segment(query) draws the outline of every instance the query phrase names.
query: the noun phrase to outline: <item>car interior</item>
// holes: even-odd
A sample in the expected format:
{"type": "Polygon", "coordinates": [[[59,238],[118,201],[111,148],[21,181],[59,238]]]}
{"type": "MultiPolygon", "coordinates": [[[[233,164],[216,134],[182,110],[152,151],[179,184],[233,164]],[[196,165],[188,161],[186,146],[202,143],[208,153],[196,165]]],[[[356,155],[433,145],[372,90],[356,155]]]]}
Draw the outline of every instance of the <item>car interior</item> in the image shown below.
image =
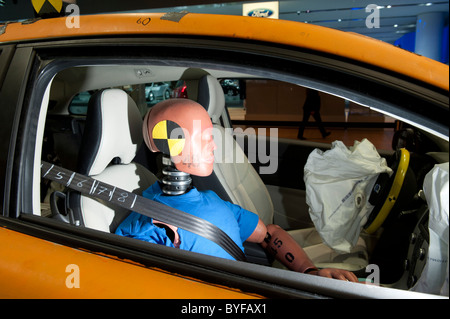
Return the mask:
{"type": "MultiPolygon", "coordinates": [[[[379,150],[380,154],[395,169],[397,164],[397,149],[407,145],[411,154],[407,180],[400,194],[404,200],[393,208],[381,227],[371,234],[363,233],[350,253],[338,253],[323,243],[309,216],[303,180],[303,169],[308,155],[315,147],[325,151],[331,148],[329,144],[250,134],[240,131],[232,132],[233,124],[226,101],[227,95],[220,83],[224,79],[260,79],[262,74],[246,73],[222,69],[174,65],[117,63],[75,66],[64,69],[57,73],[47,87],[41,107],[38,124],[33,179],[33,214],[81,227],[112,233],[130,211],[81,194],[57,183],[41,178],[39,169],[41,160],[57,165],[140,195],[148,187],[160,178],[163,165],[161,155],[148,150],[142,142],[142,121],[145,114],[157,101],[168,97],[163,95],[151,102],[146,98],[145,87],[153,83],[167,83],[175,91],[177,83],[184,83],[188,98],[200,103],[208,111],[214,126],[216,144],[221,146],[217,151],[213,175],[206,177],[192,176],[194,185],[200,190],[213,189],[222,199],[230,201],[258,214],[265,224],[277,224],[290,232],[294,239],[307,238],[305,250],[317,267],[336,267],[354,271],[360,279],[367,277],[366,267],[370,264],[379,265],[382,274],[381,285],[408,290],[417,281],[425,264],[424,255],[427,248],[427,206],[420,194],[424,176],[436,163],[448,162],[448,143],[422,130],[408,126],[395,133],[392,150],[379,150]],[[269,159],[278,161],[278,170],[270,174],[260,174],[261,169],[267,168],[267,162],[258,162],[257,149],[248,145],[278,147],[276,154],[269,154],[269,159]]],[[[271,267],[282,268],[256,244],[245,244],[247,261],[271,267]]],[[[387,198],[385,193],[378,201],[383,204],[387,198]]],[[[393,183],[389,178],[383,183],[393,183]]],[[[315,86],[306,82],[305,86],[315,86]]]]}

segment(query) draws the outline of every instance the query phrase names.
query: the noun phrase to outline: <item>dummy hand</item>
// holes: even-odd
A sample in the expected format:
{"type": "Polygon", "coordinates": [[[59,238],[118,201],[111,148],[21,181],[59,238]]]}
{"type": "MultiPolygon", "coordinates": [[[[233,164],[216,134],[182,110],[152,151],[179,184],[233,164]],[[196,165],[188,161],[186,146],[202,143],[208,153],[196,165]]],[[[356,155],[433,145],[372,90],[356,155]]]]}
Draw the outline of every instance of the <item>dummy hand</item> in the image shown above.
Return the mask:
{"type": "MultiPolygon", "coordinates": [[[[262,247],[272,255],[285,266],[289,269],[303,273],[307,269],[315,268],[313,263],[309,258],[301,246],[284,230],[280,227],[272,224],[267,226],[266,227],[260,219],[257,227],[248,240],[252,242],[256,242],[261,243],[262,247]],[[269,235],[265,238],[266,234],[269,235]]],[[[333,268],[325,268],[325,269],[309,271],[308,273],[320,276],[354,282],[358,282],[357,277],[351,272],[345,270],[333,268]]]]}
{"type": "Polygon", "coordinates": [[[308,273],[311,274],[329,278],[333,278],[336,279],[349,281],[354,282],[358,282],[358,280],[355,274],[349,271],[333,268],[326,268],[316,271],[312,271],[308,273]]]}

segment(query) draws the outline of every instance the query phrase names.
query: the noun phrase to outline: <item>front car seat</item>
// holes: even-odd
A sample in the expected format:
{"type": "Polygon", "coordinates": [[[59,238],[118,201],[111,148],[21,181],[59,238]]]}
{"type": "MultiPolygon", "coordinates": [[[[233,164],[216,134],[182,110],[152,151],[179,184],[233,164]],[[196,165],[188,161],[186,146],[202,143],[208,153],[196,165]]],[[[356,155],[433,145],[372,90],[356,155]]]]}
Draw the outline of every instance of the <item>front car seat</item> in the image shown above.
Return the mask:
{"type": "MultiPolygon", "coordinates": [[[[269,193],[266,186],[247,158],[242,149],[233,137],[220,123],[220,118],[225,109],[225,101],[222,88],[217,79],[210,75],[205,75],[198,82],[197,102],[206,108],[212,120],[214,139],[216,143],[214,171],[209,177],[195,178],[193,183],[200,189],[208,189],[213,190],[223,199],[235,203],[248,210],[257,213],[265,225],[274,223],[274,207],[269,193]]],[[[368,259],[365,241],[360,237],[351,253],[340,254],[324,244],[314,227],[289,231],[290,235],[300,244],[317,267],[335,267],[353,271],[362,269],[368,265],[368,259]]]]}
{"type": "MultiPolygon", "coordinates": [[[[124,91],[117,89],[106,89],[98,92],[92,96],[89,102],[87,117],[79,154],[78,172],[125,190],[139,195],[157,180],[156,176],[139,164],[132,162],[143,140],[142,133],[142,118],[135,102],[124,91]]],[[[127,215],[129,211],[123,208],[81,195],[76,192],[72,192],[69,201],[72,209],[77,210],[85,227],[113,233],[116,228],[127,215]]]]}

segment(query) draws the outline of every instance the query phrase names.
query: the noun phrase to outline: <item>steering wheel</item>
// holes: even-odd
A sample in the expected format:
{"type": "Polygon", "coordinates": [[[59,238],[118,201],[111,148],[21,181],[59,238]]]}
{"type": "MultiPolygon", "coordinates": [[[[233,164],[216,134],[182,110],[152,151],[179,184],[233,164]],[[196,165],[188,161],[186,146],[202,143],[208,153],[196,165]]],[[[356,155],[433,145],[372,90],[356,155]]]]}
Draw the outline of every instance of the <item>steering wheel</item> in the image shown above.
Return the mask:
{"type": "Polygon", "coordinates": [[[370,234],[374,233],[383,223],[388,216],[394,206],[397,202],[404,183],[405,177],[408,170],[410,159],[410,154],[408,150],[404,148],[401,148],[396,160],[391,167],[395,170],[395,175],[393,179],[392,178],[380,175],[375,184],[369,202],[379,199],[379,195],[383,196],[388,188],[389,190],[386,196],[384,202],[379,202],[383,204],[380,209],[380,204],[376,205],[370,216],[368,221],[364,227],[366,232],[370,234]],[[389,181],[393,181],[389,189],[389,181]],[[382,185],[384,183],[388,185],[382,185]]]}

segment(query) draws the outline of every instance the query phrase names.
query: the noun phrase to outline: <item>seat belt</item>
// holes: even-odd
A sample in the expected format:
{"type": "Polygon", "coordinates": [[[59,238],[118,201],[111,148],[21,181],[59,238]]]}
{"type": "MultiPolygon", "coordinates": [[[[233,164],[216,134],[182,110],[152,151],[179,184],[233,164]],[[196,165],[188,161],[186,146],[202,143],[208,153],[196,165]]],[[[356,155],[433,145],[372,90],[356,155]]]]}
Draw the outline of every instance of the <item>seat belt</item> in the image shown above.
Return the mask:
{"type": "Polygon", "coordinates": [[[89,177],[55,165],[42,160],[41,165],[41,177],[54,181],[73,190],[78,191],[84,195],[105,201],[152,218],[165,223],[178,227],[196,234],[212,241],[220,246],[234,258],[239,261],[246,261],[245,255],[236,243],[224,232],[219,228],[210,222],[198,217],[127,191],[89,177]]]}

